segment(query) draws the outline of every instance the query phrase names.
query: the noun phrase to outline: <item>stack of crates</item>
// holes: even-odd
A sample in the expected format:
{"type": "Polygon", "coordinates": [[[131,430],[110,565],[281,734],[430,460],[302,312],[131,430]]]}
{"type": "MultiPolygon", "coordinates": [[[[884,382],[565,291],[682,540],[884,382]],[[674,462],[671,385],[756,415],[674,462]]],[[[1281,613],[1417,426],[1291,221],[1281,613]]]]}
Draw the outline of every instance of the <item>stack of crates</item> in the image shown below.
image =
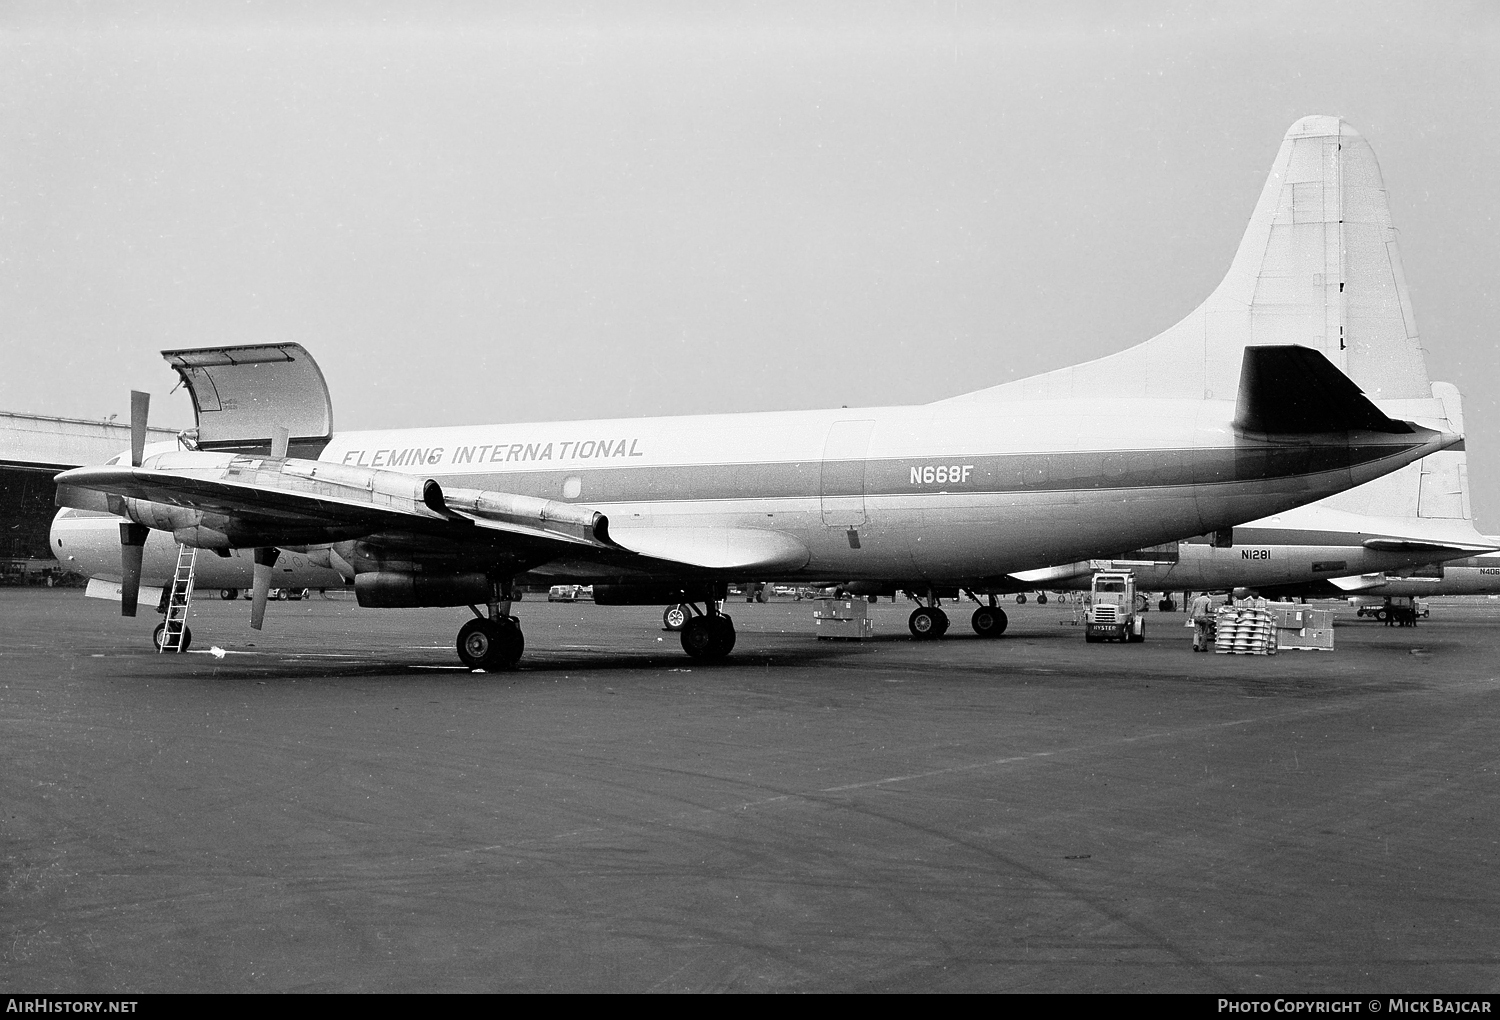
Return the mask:
{"type": "Polygon", "coordinates": [[[845,598],[841,599],[819,599],[814,616],[818,639],[833,639],[862,640],[873,635],[872,622],[868,617],[868,605],[863,598],[845,598]]]}
{"type": "Polygon", "coordinates": [[[1330,651],[1334,649],[1333,628],[1334,610],[1317,609],[1295,603],[1272,603],[1268,606],[1275,622],[1277,642],[1280,648],[1294,650],[1319,650],[1330,651]]]}

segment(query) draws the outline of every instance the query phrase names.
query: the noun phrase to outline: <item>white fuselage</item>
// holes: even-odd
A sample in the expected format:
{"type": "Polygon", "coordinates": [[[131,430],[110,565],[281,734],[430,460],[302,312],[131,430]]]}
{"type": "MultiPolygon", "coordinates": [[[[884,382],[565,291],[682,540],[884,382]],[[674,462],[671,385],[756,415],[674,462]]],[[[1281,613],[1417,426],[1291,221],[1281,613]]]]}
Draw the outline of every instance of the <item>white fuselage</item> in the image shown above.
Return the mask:
{"type": "MultiPolygon", "coordinates": [[[[1216,548],[1204,542],[1179,542],[1176,561],[1138,559],[1127,557],[1095,561],[1099,569],[1132,571],[1139,589],[1153,591],[1220,591],[1238,588],[1260,589],[1330,580],[1359,574],[1400,571],[1431,564],[1435,553],[1374,550],[1353,542],[1298,544],[1298,536],[1269,533],[1245,536],[1242,542],[1236,528],[1236,540],[1233,546],[1216,548]]],[[[1087,590],[1087,576],[1044,585],[1055,590],[1087,590]]]]}
{"type": "MultiPolygon", "coordinates": [[[[743,579],[790,578],[975,583],[1019,570],[1102,555],[1245,522],[1360,484],[1437,447],[1440,437],[1373,434],[1348,447],[1248,442],[1235,436],[1229,401],[1088,399],[470,426],[340,433],[322,450],[320,461],[423,475],[449,486],[542,497],[588,507],[607,515],[612,529],[741,529],[774,531],[805,546],[808,556],[799,569],[743,570],[743,579]]],[[[622,576],[620,568],[579,559],[552,563],[543,571],[587,581],[622,576]]],[[[106,535],[93,563],[84,565],[85,548],[56,550],[101,577],[118,570],[117,536],[106,535]]],[[[153,554],[148,577],[167,561],[153,554]]]]}

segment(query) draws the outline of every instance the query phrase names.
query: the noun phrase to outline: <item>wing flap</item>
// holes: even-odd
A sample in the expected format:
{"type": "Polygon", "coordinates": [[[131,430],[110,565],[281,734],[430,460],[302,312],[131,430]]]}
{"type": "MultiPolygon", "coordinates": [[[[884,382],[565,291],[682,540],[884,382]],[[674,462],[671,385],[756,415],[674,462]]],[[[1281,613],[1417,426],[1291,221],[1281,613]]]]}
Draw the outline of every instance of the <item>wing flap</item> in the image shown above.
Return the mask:
{"type": "Polygon", "coordinates": [[[1357,592],[1381,586],[1387,583],[1387,576],[1383,573],[1371,573],[1367,574],[1328,579],[1330,584],[1346,592],[1357,592]]]}
{"type": "Polygon", "coordinates": [[[1048,582],[1064,580],[1090,575],[1094,572],[1092,562],[1085,560],[1066,564],[1017,572],[1007,575],[1025,584],[1042,585],[1048,582]]]}
{"type": "Polygon", "coordinates": [[[795,571],[806,565],[810,557],[809,550],[798,540],[781,532],[744,528],[642,527],[612,527],[609,534],[614,543],[625,550],[656,559],[704,569],[721,570],[733,569],[762,571],[777,570],[795,571]]]}

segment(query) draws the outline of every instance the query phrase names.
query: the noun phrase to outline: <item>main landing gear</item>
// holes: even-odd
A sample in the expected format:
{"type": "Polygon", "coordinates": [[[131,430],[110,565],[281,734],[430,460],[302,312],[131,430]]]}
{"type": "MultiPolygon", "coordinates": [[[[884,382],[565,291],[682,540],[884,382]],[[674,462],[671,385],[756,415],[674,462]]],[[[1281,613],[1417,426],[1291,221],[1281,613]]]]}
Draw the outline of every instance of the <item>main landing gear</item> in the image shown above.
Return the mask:
{"type": "Polygon", "coordinates": [[[914,638],[921,640],[932,640],[942,637],[949,629],[949,619],[943,610],[935,605],[919,607],[911,613],[908,623],[909,629],[914,638]]]}
{"type": "Polygon", "coordinates": [[[999,607],[997,598],[993,595],[988,596],[989,606],[982,605],[974,611],[971,617],[971,627],[979,637],[994,638],[1001,636],[1008,626],[1008,618],[1003,609],[999,607]]]}
{"type": "Polygon", "coordinates": [[[461,628],[457,640],[457,651],[462,662],[471,669],[482,669],[488,671],[513,669],[524,652],[524,639],[519,620],[509,614],[512,597],[512,588],[509,582],[496,585],[496,593],[488,605],[488,617],[482,615],[476,606],[469,606],[476,617],[461,628]]]}
{"type": "Polygon", "coordinates": [[[736,634],[731,618],[719,610],[717,602],[707,602],[707,613],[697,613],[696,606],[691,606],[695,614],[686,618],[682,624],[680,640],[684,651],[692,658],[705,661],[717,661],[726,658],[735,645],[736,634]]]}
{"type": "MultiPolygon", "coordinates": [[[[913,637],[918,640],[934,640],[942,637],[948,631],[950,620],[941,607],[940,599],[930,592],[923,596],[927,603],[914,610],[908,619],[908,627],[913,637]]],[[[971,616],[971,627],[978,636],[989,638],[998,637],[1004,633],[1008,625],[1008,618],[995,596],[991,595],[987,598],[988,605],[981,604],[971,616]]],[[[980,598],[970,591],[969,596],[979,603],[980,598]]],[[[907,592],[915,598],[919,597],[907,592]]]]}

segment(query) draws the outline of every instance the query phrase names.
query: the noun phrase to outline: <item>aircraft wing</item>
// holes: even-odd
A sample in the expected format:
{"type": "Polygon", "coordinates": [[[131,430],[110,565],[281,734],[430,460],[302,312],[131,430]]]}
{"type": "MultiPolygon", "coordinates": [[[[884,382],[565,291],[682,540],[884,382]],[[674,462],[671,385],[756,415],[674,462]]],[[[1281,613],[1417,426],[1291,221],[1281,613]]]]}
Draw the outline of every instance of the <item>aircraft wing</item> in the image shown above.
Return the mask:
{"type": "Polygon", "coordinates": [[[583,546],[601,553],[632,554],[658,562],[647,569],[687,567],[703,571],[798,570],[810,557],[805,545],[784,533],[759,529],[625,526],[612,531],[605,515],[589,507],[512,493],[441,486],[434,478],[306,460],[192,452],[159,455],[142,467],[114,466],[78,468],[56,475],[58,504],[121,514],[165,530],[211,529],[224,533],[233,546],[289,545],[362,536],[384,531],[410,531],[462,540],[476,528],[575,553],[583,546]],[[125,500],[139,501],[133,514],[125,500]]]}
{"type": "Polygon", "coordinates": [[[1392,538],[1374,538],[1363,541],[1363,547],[1373,550],[1392,552],[1429,552],[1455,557],[1462,554],[1471,554],[1495,551],[1496,547],[1491,545],[1450,542],[1437,542],[1392,538]]]}
{"type": "Polygon", "coordinates": [[[281,545],[302,543],[320,532],[331,539],[361,536],[384,530],[411,531],[460,538],[473,526],[572,546],[617,549],[607,538],[607,519],[591,508],[506,493],[443,488],[433,479],[396,472],[354,468],[315,461],[194,452],[163,455],[141,467],[115,466],[78,468],[56,475],[58,504],[119,513],[168,531],[205,527],[225,532],[233,545],[281,545]]]}
{"type": "Polygon", "coordinates": [[[139,500],[202,513],[238,518],[270,526],[280,523],[305,525],[354,524],[380,526],[394,518],[422,517],[442,521],[442,516],[425,507],[402,510],[332,492],[289,491],[255,480],[204,477],[199,475],[131,467],[86,467],[69,470],[56,476],[59,504],[95,510],[90,493],[139,500]]]}

